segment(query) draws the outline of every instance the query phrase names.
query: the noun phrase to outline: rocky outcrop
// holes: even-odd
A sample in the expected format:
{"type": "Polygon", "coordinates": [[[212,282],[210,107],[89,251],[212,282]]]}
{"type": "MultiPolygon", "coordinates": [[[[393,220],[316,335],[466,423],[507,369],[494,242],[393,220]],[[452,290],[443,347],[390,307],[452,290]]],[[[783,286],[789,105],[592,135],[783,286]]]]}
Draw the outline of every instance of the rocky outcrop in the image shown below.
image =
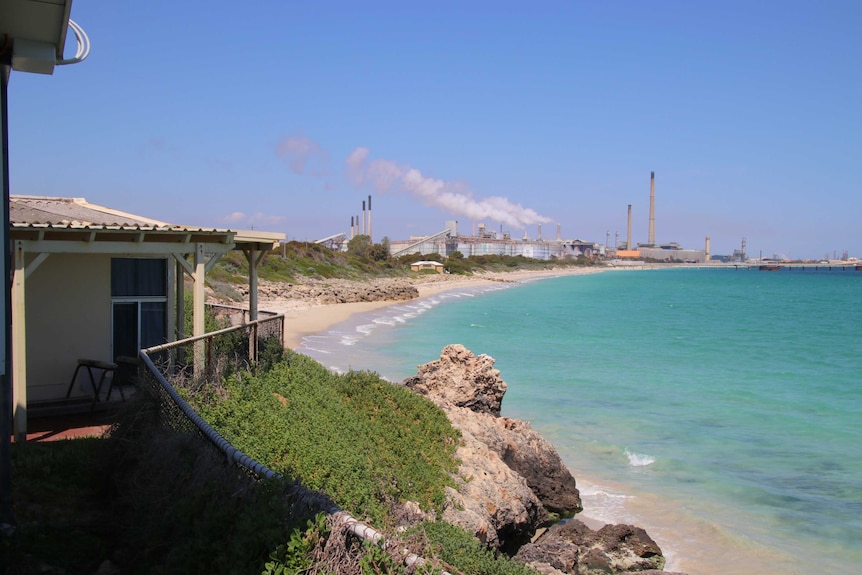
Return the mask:
{"type": "Polygon", "coordinates": [[[607,525],[596,531],[576,519],[562,524],[554,525],[535,542],[524,545],[517,553],[516,559],[532,566],[547,566],[564,573],[583,575],[603,575],[623,573],[668,573],[661,571],[666,563],[659,547],[643,529],[625,524],[607,525]]]}
{"type": "Polygon", "coordinates": [[[535,432],[524,422],[499,416],[506,385],[494,367],[494,359],[486,355],[476,356],[462,345],[448,345],[443,351],[439,360],[420,366],[417,375],[404,381],[404,385],[426,396],[440,406],[463,437],[456,455],[461,462],[458,494],[451,497],[443,518],[450,522],[461,525],[492,546],[504,549],[515,549],[530,538],[537,528],[552,521],[548,510],[570,515],[582,509],[575,481],[552,445],[535,432]]]}
{"type": "Polygon", "coordinates": [[[525,421],[502,417],[497,418],[481,413],[475,413],[463,408],[452,408],[447,410],[447,414],[453,425],[463,433],[468,432],[477,440],[484,444],[501,459],[504,464],[522,477],[547,510],[568,517],[583,510],[575,480],[551,443],[546,440],[525,421]]]}
{"type": "Polygon", "coordinates": [[[455,455],[461,463],[456,478],[457,489],[447,489],[447,503],[443,507],[442,520],[465,528],[488,546],[512,553],[528,541],[537,526],[547,524],[550,519],[545,509],[522,477],[509,468],[488,446],[475,438],[467,431],[462,430],[462,437],[455,455]]]}
{"type": "Polygon", "coordinates": [[[461,462],[456,479],[458,489],[449,489],[442,519],[462,527],[490,546],[509,553],[517,552],[516,558],[542,573],[554,574],[601,575],[663,569],[665,561],[660,549],[644,530],[630,525],[608,525],[596,531],[575,520],[555,524],[533,542],[529,541],[539,527],[549,525],[553,520],[550,511],[567,517],[581,511],[582,506],[574,478],[553,446],[524,421],[500,416],[502,400],[507,387],[494,367],[494,359],[486,355],[476,356],[463,346],[455,344],[444,347],[440,359],[418,367],[418,374],[403,381],[404,385],[428,397],[444,410],[453,426],[462,433],[456,456],[461,462]]]}
{"type": "MultiPolygon", "coordinates": [[[[259,282],[258,293],[261,301],[272,300],[300,300],[325,305],[329,304],[380,301],[400,301],[418,298],[418,289],[407,281],[395,279],[378,279],[365,282],[338,279],[324,280],[307,279],[302,283],[291,283],[264,281],[259,282]]],[[[238,285],[237,289],[243,297],[247,298],[248,286],[238,285]]]]}
{"type": "Polygon", "coordinates": [[[438,360],[419,366],[417,375],[404,380],[404,385],[427,397],[439,405],[450,405],[455,407],[466,408],[474,412],[499,416],[503,397],[508,387],[500,377],[500,372],[493,367],[495,360],[487,355],[476,356],[463,345],[456,344],[445,346],[438,360]]]}

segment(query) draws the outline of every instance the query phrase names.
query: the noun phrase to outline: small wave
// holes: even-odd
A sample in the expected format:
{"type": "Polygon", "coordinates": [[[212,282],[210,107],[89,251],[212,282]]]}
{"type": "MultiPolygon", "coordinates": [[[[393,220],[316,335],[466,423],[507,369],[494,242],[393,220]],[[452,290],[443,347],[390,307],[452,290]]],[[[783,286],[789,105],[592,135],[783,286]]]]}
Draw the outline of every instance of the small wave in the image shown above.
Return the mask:
{"type": "Polygon", "coordinates": [[[303,340],[302,348],[308,351],[309,351],[322,354],[331,354],[331,352],[327,350],[323,349],[316,348],[309,345],[308,346],[308,342],[304,341],[303,340]]]}
{"type": "Polygon", "coordinates": [[[482,324],[471,323],[469,327],[471,327],[484,328],[486,326],[480,325],[482,324]]]}
{"type": "Polygon", "coordinates": [[[589,489],[580,488],[580,494],[584,496],[602,498],[621,500],[633,499],[633,496],[624,494],[612,493],[599,488],[589,489]]]}
{"type": "Polygon", "coordinates": [[[338,342],[342,345],[347,346],[352,346],[356,344],[357,342],[357,338],[350,336],[342,336],[340,341],[338,342]]]}
{"type": "Polygon", "coordinates": [[[629,464],[634,467],[642,467],[651,465],[655,462],[655,458],[649,455],[632,452],[627,449],[626,448],[625,453],[629,461],[629,464]]]}
{"type": "Polygon", "coordinates": [[[360,325],[356,327],[356,331],[365,335],[369,335],[374,329],[377,325],[373,324],[368,324],[360,325]]]}

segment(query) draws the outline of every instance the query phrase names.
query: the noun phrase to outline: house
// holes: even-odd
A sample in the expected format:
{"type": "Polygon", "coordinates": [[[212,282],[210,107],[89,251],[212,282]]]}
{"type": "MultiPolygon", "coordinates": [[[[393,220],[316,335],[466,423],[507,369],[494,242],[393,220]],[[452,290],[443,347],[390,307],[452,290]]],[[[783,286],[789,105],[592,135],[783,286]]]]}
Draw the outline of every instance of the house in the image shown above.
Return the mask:
{"type": "Polygon", "coordinates": [[[444,273],[444,264],[436,261],[418,261],[411,264],[411,271],[433,270],[440,274],[444,273]]]}
{"type": "MultiPolygon", "coordinates": [[[[89,203],[83,198],[60,198],[11,195],[9,239],[12,252],[12,337],[13,423],[16,438],[25,435],[28,407],[66,398],[72,376],[82,359],[92,360],[96,365],[114,364],[120,356],[136,356],[139,349],[192,335],[183,333],[184,276],[193,283],[193,335],[204,334],[205,274],[230,250],[243,250],[250,265],[250,318],[257,319],[257,268],[264,255],[286,237],[280,233],[200,228],[170,224],[89,203]]],[[[72,386],[71,397],[92,393],[91,387],[72,386]]]]}

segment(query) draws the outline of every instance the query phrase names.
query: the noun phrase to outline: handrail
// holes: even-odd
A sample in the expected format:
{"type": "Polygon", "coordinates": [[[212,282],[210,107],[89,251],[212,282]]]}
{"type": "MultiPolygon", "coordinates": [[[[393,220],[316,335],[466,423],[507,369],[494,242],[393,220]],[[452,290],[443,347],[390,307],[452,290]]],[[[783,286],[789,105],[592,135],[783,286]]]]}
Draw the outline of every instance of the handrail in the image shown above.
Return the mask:
{"type": "Polygon", "coordinates": [[[193,336],[179,340],[151,347],[140,351],[148,353],[154,353],[202,340],[211,339],[217,336],[244,329],[250,326],[254,326],[273,321],[275,319],[280,318],[283,322],[286,314],[276,314],[275,316],[251,321],[238,326],[234,326],[210,332],[197,336],[193,336]]]}

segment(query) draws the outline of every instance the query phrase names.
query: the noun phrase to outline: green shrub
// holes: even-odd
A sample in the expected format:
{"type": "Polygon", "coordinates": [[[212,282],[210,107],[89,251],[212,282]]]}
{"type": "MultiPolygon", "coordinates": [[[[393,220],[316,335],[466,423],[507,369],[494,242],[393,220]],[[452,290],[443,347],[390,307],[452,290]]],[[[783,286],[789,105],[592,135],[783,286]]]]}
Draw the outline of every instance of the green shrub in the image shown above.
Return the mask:
{"type": "Polygon", "coordinates": [[[309,519],[304,532],[297,528],[294,529],[287,543],[278,546],[269,556],[269,561],[265,563],[262,575],[299,575],[307,572],[312,565],[312,553],[330,533],[325,513],[319,513],[313,520],[309,519]]]}
{"type": "Polygon", "coordinates": [[[467,532],[460,528],[445,522],[424,522],[417,527],[415,531],[423,533],[428,542],[428,552],[436,559],[456,568],[457,572],[475,575],[535,575],[535,571],[522,564],[517,563],[505,556],[496,554],[482,545],[467,532]]]}
{"type": "Polygon", "coordinates": [[[440,510],[444,499],[444,487],[451,483],[450,474],[458,468],[454,455],[458,435],[442,411],[426,398],[392,384],[369,372],[332,373],[309,357],[287,351],[284,360],[265,373],[233,376],[226,380],[223,392],[190,399],[200,414],[235,446],[261,462],[289,476],[300,479],[307,487],[325,492],[341,507],[378,525],[387,525],[390,504],[409,500],[418,501],[423,508],[440,510]]]}

